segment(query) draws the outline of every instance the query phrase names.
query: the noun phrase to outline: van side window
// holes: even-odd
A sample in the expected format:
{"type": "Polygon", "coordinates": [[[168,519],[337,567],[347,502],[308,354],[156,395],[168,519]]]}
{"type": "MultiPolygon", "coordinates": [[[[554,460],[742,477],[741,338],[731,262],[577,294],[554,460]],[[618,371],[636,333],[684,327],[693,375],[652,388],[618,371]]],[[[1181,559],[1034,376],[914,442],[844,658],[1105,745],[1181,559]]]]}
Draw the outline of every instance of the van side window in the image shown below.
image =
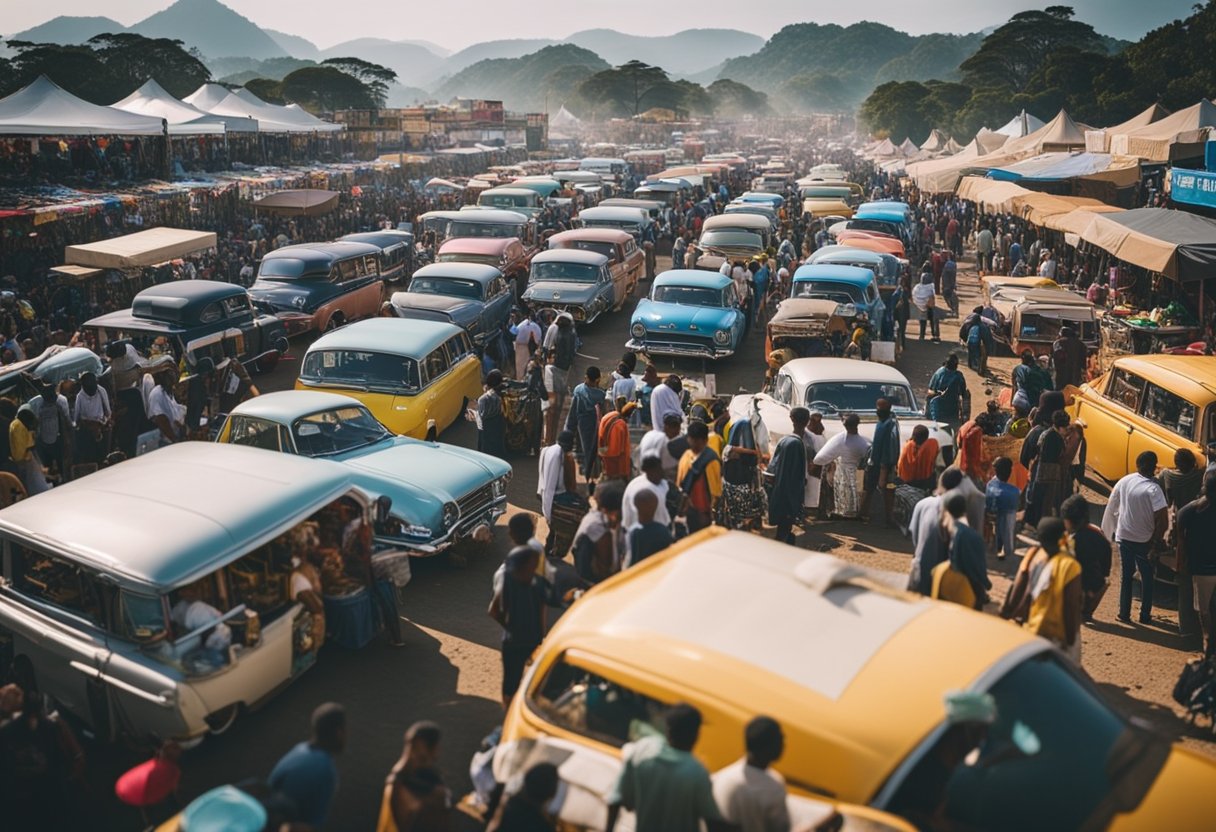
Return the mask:
{"type": "Polygon", "coordinates": [[[243,445],[277,451],[281,450],[279,426],[271,422],[242,415],[233,415],[232,420],[232,425],[228,439],[231,444],[243,445]]]}
{"type": "Polygon", "coordinates": [[[471,343],[466,333],[462,333],[451,338],[445,343],[449,365],[453,366],[471,352],[471,343]]]}
{"type": "Polygon", "coordinates": [[[432,351],[425,359],[425,373],[428,383],[432,382],[448,370],[449,362],[444,347],[442,346],[432,351]]]}
{"type": "Polygon", "coordinates": [[[1138,411],[1141,397],[1145,387],[1145,380],[1131,372],[1120,368],[1115,368],[1111,373],[1111,377],[1106,389],[1106,397],[1133,411],[1138,411]]]}
{"type": "Polygon", "coordinates": [[[1140,414],[1150,421],[1158,424],[1186,439],[1195,439],[1196,406],[1177,395],[1155,384],[1148,383],[1140,414]]]}
{"type": "Polygon", "coordinates": [[[589,671],[566,662],[564,658],[558,660],[549,671],[541,687],[532,694],[531,703],[552,724],[618,748],[629,742],[656,732],[663,733],[666,705],[589,671]]]}
{"type": "Polygon", "coordinates": [[[335,267],[337,269],[338,275],[335,282],[343,283],[357,278],[359,270],[356,259],[346,259],[338,262],[335,267]]]}
{"type": "Polygon", "coordinates": [[[66,611],[101,626],[105,618],[99,587],[93,575],[70,561],[36,551],[10,542],[13,582],[19,591],[34,599],[66,611]]]}

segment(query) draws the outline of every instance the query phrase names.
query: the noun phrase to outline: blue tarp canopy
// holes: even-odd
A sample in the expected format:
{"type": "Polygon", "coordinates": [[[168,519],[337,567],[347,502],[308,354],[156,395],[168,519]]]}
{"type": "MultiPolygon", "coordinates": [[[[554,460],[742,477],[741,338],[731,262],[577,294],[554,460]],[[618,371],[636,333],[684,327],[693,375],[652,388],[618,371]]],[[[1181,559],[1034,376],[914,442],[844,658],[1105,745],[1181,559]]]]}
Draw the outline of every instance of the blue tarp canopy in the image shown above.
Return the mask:
{"type": "Polygon", "coordinates": [[[987,176],[992,179],[1003,181],[1059,181],[1077,178],[1099,179],[1113,182],[1120,186],[1131,185],[1139,180],[1139,163],[1135,158],[1115,156],[1107,153],[1085,152],[1075,153],[1053,152],[1041,154],[1001,168],[989,169],[987,176]]]}

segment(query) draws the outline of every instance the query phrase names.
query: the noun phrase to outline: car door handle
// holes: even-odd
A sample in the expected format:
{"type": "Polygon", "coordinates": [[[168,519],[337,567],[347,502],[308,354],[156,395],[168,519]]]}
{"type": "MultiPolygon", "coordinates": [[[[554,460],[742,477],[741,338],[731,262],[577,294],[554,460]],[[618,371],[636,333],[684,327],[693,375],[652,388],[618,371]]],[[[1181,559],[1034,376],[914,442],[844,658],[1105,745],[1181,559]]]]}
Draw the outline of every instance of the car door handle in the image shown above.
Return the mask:
{"type": "Polygon", "coordinates": [[[1126,428],[1126,433],[1130,434],[1134,432],[1134,425],[1133,425],[1129,423],[1126,428]]]}

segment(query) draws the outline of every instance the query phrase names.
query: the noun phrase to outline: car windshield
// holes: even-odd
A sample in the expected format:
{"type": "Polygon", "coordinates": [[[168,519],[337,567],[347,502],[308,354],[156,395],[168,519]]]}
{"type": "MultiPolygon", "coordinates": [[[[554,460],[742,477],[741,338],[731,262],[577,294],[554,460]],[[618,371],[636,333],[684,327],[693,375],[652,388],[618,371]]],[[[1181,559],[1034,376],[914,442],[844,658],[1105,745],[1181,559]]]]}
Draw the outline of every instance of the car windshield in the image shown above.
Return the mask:
{"type": "MultiPolygon", "coordinates": [[[[300,279],[310,276],[305,274],[306,264],[304,260],[292,257],[266,258],[260,264],[257,275],[258,279],[265,278],[280,280],[289,280],[300,279]]],[[[328,272],[321,271],[318,275],[323,275],[328,272]]]]}
{"type": "Polygon", "coordinates": [[[697,247],[704,248],[735,248],[761,250],[762,246],[762,238],[757,234],[744,231],[728,230],[713,230],[702,233],[697,247]]]}
{"type": "Polygon", "coordinates": [[[482,300],[482,286],[478,281],[446,277],[419,277],[415,276],[409,285],[408,291],[412,293],[449,296],[482,300]]]}
{"type": "Polygon", "coordinates": [[[452,220],[448,225],[447,236],[451,238],[469,237],[492,238],[523,237],[523,228],[522,224],[480,222],[466,220],[452,220]]]}
{"type": "Polygon", "coordinates": [[[815,382],[807,386],[804,403],[823,412],[874,412],[876,399],[885,398],[891,402],[893,411],[903,414],[913,414],[917,412],[915,399],[911,390],[906,384],[859,381],[815,382]]]}
{"type": "Polygon", "coordinates": [[[986,730],[966,725],[948,729],[902,783],[889,809],[918,823],[936,814],[934,828],[983,829],[997,832],[1042,828],[1048,806],[1053,829],[1105,828],[1116,810],[1134,808],[1153,782],[1168,753],[1169,745],[1127,725],[1088,685],[1083,683],[1052,653],[1043,653],[1019,663],[990,689],[996,708],[996,721],[986,730]]]}
{"type": "Polygon", "coordinates": [[[792,289],[792,297],[800,297],[816,299],[830,300],[839,303],[862,303],[864,300],[861,288],[851,284],[831,281],[811,280],[795,280],[792,289]]]}
{"type": "Polygon", "coordinates": [[[535,203],[535,197],[529,197],[522,194],[501,194],[483,193],[479,199],[479,205],[483,206],[509,209],[519,207],[528,207],[535,203]]]}
{"type": "Polygon", "coordinates": [[[350,406],[333,409],[309,415],[296,420],[292,426],[292,432],[297,451],[301,455],[313,457],[341,453],[379,442],[391,435],[371,414],[366,408],[350,406]]]}
{"type": "Polygon", "coordinates": [[[668,285],[655,287],[652,294],[653,300],[657,302],[708,307],[723,307],[722,290],[703,287],[668,285]]]}
{"type": "Polygon", "coordinates": [[[590,228],[604,228],[627,231],[632,234],[638,232],[639,224],[635,221],[622,221],[598,219],[586,219],[582,221],[583,227],[590,228]]]}
{"type": "Polygon", "coordinates": [[[591,252],[602,255],[611,259],[615,259],[616,249],[616,245],[609,242],[601,242],[582,240],[572,240],[560,246],[564,249],[571,249],[591,252]]]}
{"type": "Polygon", "coordinates": [[[499,266],[501,262],[501,257],[494,255],[481,255],[458,252],[451,252],[449,253],[442,253],[438,255],[436,262],[444,263],[451,262],[467,262],[488,265],[495,267],[499,266]]]}
{"type": "Polygon", "coordinates": [[[584,283],[593,283],[597,281],[601,270],[596,266],[575,263],[559,262],[533,262],[530,280],[534,282],[547,281],[584,283]]]}
{"type": "Polygon", "coordinates": [[[420,389],[418,364],[414,359],[403,356],[369,351],[336,349],[328,350],[310,351],[305,358],[300,371],[301,379],[312,383],[396,392],[416,392],[420,389]]]}

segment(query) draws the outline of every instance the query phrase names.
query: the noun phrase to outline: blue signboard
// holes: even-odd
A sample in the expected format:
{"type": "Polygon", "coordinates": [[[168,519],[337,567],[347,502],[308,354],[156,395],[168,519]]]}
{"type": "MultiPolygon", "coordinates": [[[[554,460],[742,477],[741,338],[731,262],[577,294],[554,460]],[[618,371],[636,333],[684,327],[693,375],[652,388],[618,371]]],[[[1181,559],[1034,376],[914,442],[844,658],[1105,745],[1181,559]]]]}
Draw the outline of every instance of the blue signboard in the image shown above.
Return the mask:
{"type": "Polygon", "coordinates": [[[1171,199],[1176,202],[1216,208],[1216,173],[1176,168],[1172,168],[1171,173],[1171,199]]]}

